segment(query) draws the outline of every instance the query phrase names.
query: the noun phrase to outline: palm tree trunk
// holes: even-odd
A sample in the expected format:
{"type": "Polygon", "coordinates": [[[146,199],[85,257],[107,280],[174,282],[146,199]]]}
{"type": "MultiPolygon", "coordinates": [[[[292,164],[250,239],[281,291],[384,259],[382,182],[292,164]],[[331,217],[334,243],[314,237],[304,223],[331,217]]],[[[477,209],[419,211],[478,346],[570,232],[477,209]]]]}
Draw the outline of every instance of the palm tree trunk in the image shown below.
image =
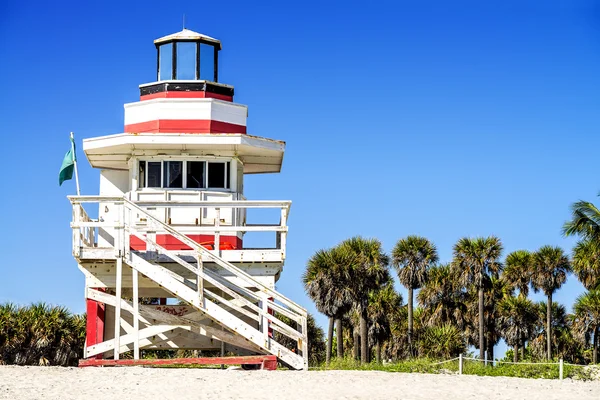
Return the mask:
{"type": "Polygon", "coordinates": [[[595,331],[594,329],[593,348],[593,364],[597,364],[598,362],[598,357],[597,359],[598,351],[598,345],[599,339],[598,337],[600,333],[600,326],[596,326],[595,331]]]}
{"type": "Polygon", "coordinates": [[[380,341],[381,340],[377,339],[376,344],[376,360],[377,364],[380,364],[381,362],[381,346],[380,341]]]}
{"type": "Polygon", "coordinates": [[[329,317],[328,336],[327,336],[326,357],[326,364],[329,364],[330,362],[332,350],[334,320],[333,317],[329,317]]]}
{"type": "Polygon", "coordinates": [[[360,359],[359,358],[359,340],[360,342],[359,328],[354,326],[353,331],[353,340],[354,344],[353,349],[353,358],[356,360],[360,359]]]}
{"type": "Polygon", "coordinates": [[[360,327],[361,345],[361,364],[365,364],[370,362],[369,358],[368,335],[368,329],[366,311],[363,306],[363,311],[361,311],[360,327]]]}
{"type": "Polygon", "coordinates": [[[519,348],[518,343],[516,346],[515,344],[513,351],[514,351],[513,362],[517,363],[518,361],[518,354],[519,348]]]}
{"type": "Polygon", "coordinates": [[[547,309],[546,333],[547,335],[547,360],[551,360],[552,357],[551,352],[551,344],[552,334],[551,330],[552,306],[552,296],[551,292],[548,296],[547,309]]]}
{"type": "Polygon", "coordinates": [[[490,361],[492,366],[493,366],[494,356],[494,350],[493,339],[491,329],[490,330],[488,326],[488,329],[486,345],[488,357],[487,356],[489,363],[490,361]]]}
{"type": "Polygon", "coordinates": [[[343,353],[343,331],[342,320],[343,319],[339,318],[336,321],[336,328],[337,350],[337,357],[339,358],[343,358],[344,354],[343,353]]]}
{"type": "Polygon", "coordinates": [[[407,336],[410,356],[411,357],[415,356],[414,355],[412,343],[413,321],[413,290],[410,286],[408,289],[408,338],[407,336]]]}
{"type": "Polygon", "coordinates": [[[485,359],[485,352],[484,329],[484,294],[483,287],[480,287],[478,292],[479,298],[478,310],[479,328],[479,341],[480,359],[483,360],[485,359]]]}
{"type": "Polygon", "coordinates": [[[525,360],[525,353],[526,343],[527,342],[523,341],[521,349],[521,360],[525,360]]]}

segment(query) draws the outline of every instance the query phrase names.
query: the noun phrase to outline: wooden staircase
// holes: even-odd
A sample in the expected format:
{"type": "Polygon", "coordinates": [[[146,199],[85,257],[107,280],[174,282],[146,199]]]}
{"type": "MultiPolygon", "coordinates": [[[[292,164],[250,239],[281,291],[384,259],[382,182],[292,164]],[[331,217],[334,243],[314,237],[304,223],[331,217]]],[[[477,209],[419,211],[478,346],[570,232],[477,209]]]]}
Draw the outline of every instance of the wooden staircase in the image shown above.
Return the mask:
{"type": "MultiPolygon", "coordinates": [[[[134,350],[134,357],[139,357],[139,349],[152,346],[161,341],[168,342],[175,335],[221,341],[235,348],[254,354],[274,355],[282,363],[293,369],[308,369],[307,313],[305,309],[276,291],[266,286],[221,256],[221,250],[208,250],[173,227],[156,218],[152,213],[125,198],[113,202],[111,206],[119,207],[118,218],[112,225],[115,229],[114,242],[114,258],[116,265],[116,284],[113,293],[88,287],[86,297],[115,308],[115,338],[86,347],[84,357],[88,358],[112,352],[116,361],[123,352],[134,350]],[[140,276],[150,279],[182,303],[191,307],[197,311],[182,316],[169,314],[138,302],[137,283],[140,276]],[[169,234],[191,249],[185,256],[180,252],[167,249],[156,242],[156,232],[169,234]],[[133,275],[133,293],[131,300],[124,298],[122,281],[123,267],[129,267],[133,275]],[[146,251],[132,251],[128,242],[133,235],[146,243],[146,251]],[[164,262],[165,258],[172,264],[180,265],[186,273],[177,273],[164,262]],[[277,337],[288,338],[285,343],[296,343],[295,348],[289,348],[276,341],[277,337]],[[131,314],[130,323],[122,317],[122,313],[131,314]],[[291,326],[283,321],[280,315],[293,322],[291,326]]],[[[73,196],[74,214],[74,237],[83,235],[81,229],[92,227],[95,222],[100,226],[102,221],[92,221],[85,214],[77,199],[73,196]]]]}

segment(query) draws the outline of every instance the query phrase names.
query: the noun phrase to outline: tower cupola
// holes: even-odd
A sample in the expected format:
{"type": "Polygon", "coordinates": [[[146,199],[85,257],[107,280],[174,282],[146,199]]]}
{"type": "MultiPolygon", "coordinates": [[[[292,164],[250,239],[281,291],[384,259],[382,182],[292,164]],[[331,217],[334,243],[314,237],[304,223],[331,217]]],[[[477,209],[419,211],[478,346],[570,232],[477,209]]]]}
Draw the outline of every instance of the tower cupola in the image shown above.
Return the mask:
{"type": "Polygon", "coordinates": [[[184,28],[181,32],[162,37],[154,41],[157,51],[157,81],[180,80],[200,80],[212,82],[218,82],[218,53],[221,49],[221,44],[219,40],[184,28]]]}

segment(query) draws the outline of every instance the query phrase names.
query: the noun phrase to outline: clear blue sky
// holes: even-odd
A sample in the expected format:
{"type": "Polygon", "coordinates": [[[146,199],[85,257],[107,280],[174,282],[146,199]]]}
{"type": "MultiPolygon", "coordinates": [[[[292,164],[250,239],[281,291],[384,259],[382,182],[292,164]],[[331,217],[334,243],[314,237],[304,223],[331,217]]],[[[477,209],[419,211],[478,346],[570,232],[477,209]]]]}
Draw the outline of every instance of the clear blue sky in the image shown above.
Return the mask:
{"type": "MultiPolygon", "coordinates": [[[[600,105],[600,7],[593,1],[483,1],[363,2],[292,2],[255,3],[222,1],[152,2],[22,2],[0,3],[0,42],[2,89],[0,100],[5,184],[0,201],[3,216],[0,300],[26,303],[42,300],[84,312],[83,279],[71,255],[70,206],[65,196],[74,193],[74,181],[58,187],[58,169],[69,145],[68,132],[73,130],[80,145],[80,139],[123,132],[123,103],[138,101],[138,84],[154,81],[156,63],[153,39],[181,30],[182,15],[186,13],[187,27],[222,40],[219,81],[236,86],[236,101],[249,105],[249,133],[288,142],[282,174],[248,176],[245,193],[249,199],[292,199],[288,259],[278,289],[314,311],[299,282],[307,258],[317,249],[334,245],[351,235],[377,236],[389,251],[398,239],[410,234],[424,235],[436,243],[443,261],[450,261],[452,246],[460,236],[499,235],[507,252],[521,248],[533,250],[547,244],[563,246],[569,252],[574,242],[561,236],[560,227],[569,214],[569,204],[578,199],[597,200],[600,105]]],[[[79,151],[82,193],[97,194],[98,176],[79,151]]],[[[572,276],[554,299],[570,306],[583,287],[572,276]]]]}

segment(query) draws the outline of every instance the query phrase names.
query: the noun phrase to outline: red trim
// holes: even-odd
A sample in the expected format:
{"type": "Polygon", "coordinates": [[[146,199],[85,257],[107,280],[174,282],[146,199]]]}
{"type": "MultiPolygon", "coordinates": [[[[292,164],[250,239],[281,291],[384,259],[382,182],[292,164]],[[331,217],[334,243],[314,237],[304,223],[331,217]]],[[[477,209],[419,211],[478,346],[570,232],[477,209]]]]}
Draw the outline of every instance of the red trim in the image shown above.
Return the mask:
{"type": "Polygon", "coordinates": [[[233,100],[233,96],[230,96],[207,92],[201,91],[167,91],[165,92],[160,92],[152,94],[140,96],[140,101],[149,100],[159,98],[212,98],[220,100],[232,102],[233,100]]]}
{"type": "Polygon", "coordinates": [[[186,358],[160,359],[146,359],[134,360],[130,359],[114,360],[85,359],[79,360],[79,367],[102,366],[128,366],[151,365],[219,365],[223,364],[228,365],[253,365],[260,364],[263,370],[275,370],[277,366],[277,357],[273,355],[257,355],[255,356],[222,357],[186,358]]]}
{"type": "Polygon", "coordinates": [[[219,121],[211,120],[154,120],[140,123],[125,125],[125,132],[130,133],[217,133],[246,133],[246,126],[219,121]]]}
{"type": "MultiPolygon", "coordinates": [[[[192,250],[189,246],[184,245],[181,241],[170,235],[162,234],[158,234],[156,237],[156,242],[168,250],[192,250]]],[[[243,249],[243,243],[242,239],[236,236],[220,236],[221,250],[236,249],[243,249]]],[[[191,234],[186,236],[198,243],[202,243],[205,248],[212,249],[212,247],[207,242],[214,242],[214,235],[209,235],[191,234]]],[[[144,241],[136,236],[132,235],[130,237],[130,249],[139,251],[146,250],[146,246],[144,241]]]]}
{"type": "MultiPolygon", "coordinates": [[[[86,299],[86,310],[87,314],[86,323],[86,346],[91,346],[103,342],[104,334],[105,304],[91,299],[86,299]]],[[[102,359],[102,354],[96,356],[97,359],[102,359]]],[[[101,288],[96,288],[96,290],[105,290],[101,288]]]]}

